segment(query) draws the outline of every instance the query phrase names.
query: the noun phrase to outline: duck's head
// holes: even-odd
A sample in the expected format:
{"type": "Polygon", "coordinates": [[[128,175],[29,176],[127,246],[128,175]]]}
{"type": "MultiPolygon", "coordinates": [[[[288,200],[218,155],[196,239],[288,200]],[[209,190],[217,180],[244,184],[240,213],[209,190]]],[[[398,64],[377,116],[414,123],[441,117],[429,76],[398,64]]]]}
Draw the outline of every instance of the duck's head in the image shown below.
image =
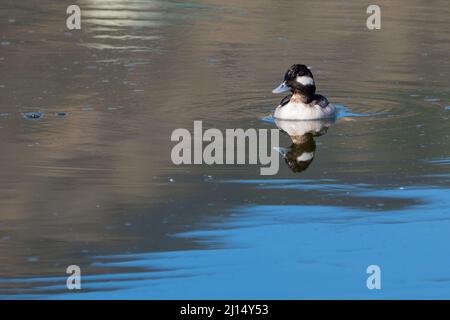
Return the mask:
{"type": "Polygon", "coordinates": [[[305,97],[307,101],[308,100],[313,100],[314,95],[316,90],[315,83],[313,76],[310,70],[307,66],[300,64],[294,64],[287,70],[284,76],[284,81],[276,88],[271,92],[276,93],[281,93],[290,91],[294,94],[298,94],[305,97]]]}
{"type": "Polygon", "coordinates": [[[279,153],[281,154],[289,168],[294,172],[297,173],[304,171],[308,168],[314,159],[316,147],[316,143],[315,142],[312,134],[308,133],[301,137],[301,141],[293,142],[290,148],[278,148],[279,153]]]}

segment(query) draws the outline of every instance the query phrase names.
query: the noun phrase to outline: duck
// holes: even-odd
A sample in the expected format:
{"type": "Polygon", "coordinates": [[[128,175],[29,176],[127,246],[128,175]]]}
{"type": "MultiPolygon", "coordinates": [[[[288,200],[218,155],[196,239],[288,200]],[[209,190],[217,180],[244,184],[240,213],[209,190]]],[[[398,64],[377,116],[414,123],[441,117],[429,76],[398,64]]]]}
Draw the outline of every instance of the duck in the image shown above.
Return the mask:
{"type": "Polygon", "coordinates": [[[284,81],[276,88],[272,92],[276,94],[290,91],[290,94],[281,100],[274,113],[274,118],[284,120],[308,120],[331,119],[336,117],[336,107],[324,96],[316,93],[315,81],[312,72],[306,65],[300,64],[293,64],[286,72],[284,76],[284,81]]]}

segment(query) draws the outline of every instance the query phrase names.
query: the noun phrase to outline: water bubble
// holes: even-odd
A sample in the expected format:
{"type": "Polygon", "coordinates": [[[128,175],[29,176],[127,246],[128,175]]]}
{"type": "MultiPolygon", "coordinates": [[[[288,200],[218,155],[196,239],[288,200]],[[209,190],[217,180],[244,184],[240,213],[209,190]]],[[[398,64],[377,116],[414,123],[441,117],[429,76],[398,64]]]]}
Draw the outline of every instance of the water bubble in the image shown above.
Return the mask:
{"type": "Polygon", "coordinates": [[[39,261],[39,258],[34,256],[30,257],[28,257],[27,260],[29,262],[34,262],[32,263],[37,262],[39,261]]]}
{"type": "Polygon", "coordinates": [[[214,178],[210,175],[206,175],[204,179],[204,181],[209,182],[207,181],[212,181],[213,179],[214,178]]]}

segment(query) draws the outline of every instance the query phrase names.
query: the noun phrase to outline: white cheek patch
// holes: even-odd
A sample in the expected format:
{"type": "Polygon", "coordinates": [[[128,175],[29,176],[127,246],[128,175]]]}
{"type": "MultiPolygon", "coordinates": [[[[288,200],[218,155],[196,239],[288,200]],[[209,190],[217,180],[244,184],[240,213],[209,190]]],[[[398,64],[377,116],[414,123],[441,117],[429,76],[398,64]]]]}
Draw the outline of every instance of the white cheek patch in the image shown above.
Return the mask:
{"type": "Polygon", "coordinates": [[[298,76],[296,79],[297,82],[301,84],[306,86],[307,85],[314,85],[314,81],[311,77],[307,76],[298,76]]]}
{"type": "Polygon", "coordinates": [[[314,152],[304,152],[303,154],[297,157],[297,162],[306,162],[310,160],[314,157],[314,152]]]}

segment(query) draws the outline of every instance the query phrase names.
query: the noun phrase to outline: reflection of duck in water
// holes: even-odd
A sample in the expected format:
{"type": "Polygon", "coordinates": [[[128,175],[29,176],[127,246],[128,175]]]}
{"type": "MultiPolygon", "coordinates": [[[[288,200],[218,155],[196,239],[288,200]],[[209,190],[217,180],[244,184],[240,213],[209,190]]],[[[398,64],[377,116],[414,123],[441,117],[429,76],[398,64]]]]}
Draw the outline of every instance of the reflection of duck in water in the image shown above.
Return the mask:
{"type": "Polygon", "coordinates": [[[330,126],[335,122],[332,119],[324,120],[296,121],[275,119],[275,123],[279,129],[290,136],[292,143],[289,148],[279,148],[279,151],[293,172],[301,172],[307,169],[314,159],[316,149],[316,145],[314,138],[325,134],[330,126]]]}

